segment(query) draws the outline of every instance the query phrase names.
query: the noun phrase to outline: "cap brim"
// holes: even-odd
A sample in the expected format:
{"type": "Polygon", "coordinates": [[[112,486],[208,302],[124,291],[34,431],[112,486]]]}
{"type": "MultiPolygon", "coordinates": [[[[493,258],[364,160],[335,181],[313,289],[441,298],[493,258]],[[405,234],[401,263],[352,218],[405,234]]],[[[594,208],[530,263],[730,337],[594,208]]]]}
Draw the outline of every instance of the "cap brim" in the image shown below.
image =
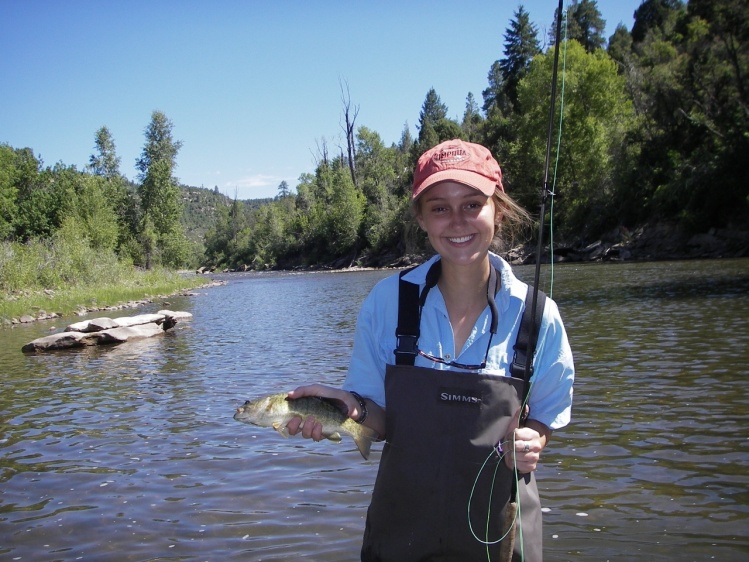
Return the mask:
{"type": "Polygon", "coordinates": [[[497,184],[493,181],[483,176],[470,171],[451,169],[436,172],[432,174],[420,184],[416,190],[412,192],[412,199],[416,199],[422,195],[427,189],[436,184],[441,182],[450,181],[462,184],[477,190],[483,194],[490,197],[494,194],[497,184]]]}

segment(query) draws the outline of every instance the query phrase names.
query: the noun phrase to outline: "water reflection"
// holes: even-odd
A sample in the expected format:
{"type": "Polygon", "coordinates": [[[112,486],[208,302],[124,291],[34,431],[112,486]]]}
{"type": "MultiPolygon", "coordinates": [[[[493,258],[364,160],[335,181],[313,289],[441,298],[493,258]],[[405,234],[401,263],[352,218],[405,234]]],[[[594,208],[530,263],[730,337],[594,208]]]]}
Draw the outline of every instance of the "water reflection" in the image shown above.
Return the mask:
{"type": "MultiPolygon", "coordinates": [[[[233,422],[233,409],[247,397],[288,389],[310,380],[339,385],[345,375],[359,303],[385,272],[344,273],[230,275],[230,284],[171,301],[174,309],[191,311],[195,317],[164,336],[118,346],[27,356],[19,352],[23,344],[49,332],[50,322],[1,331],[0,433],[0,558],[27,560],[234,560],[356,560],[380,449],[364,462],[351,441],[312,443],[298,438],[285,440],[272,431],[233,422]]],[[[684,559],[742,560],[749,550],[745,529],[749,515],[749,443],[746,432],[749,408],[749,260],[556,267],[553,294],[565,317],[578,368],[573,424],[554,435],[538,474],[545,514],[545,547],[548,560],[672,560],[676,549],[684,559]]],[[[531,268],[518,268],[520,277],[531,279],[531,268]]]]}

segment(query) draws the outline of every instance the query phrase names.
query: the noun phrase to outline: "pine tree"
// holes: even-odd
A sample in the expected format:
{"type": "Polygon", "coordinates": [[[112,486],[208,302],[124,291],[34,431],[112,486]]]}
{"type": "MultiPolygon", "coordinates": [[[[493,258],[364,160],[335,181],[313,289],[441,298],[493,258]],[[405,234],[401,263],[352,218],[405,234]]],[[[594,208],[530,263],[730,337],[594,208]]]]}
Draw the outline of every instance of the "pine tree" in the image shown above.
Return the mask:
{"type": "Polygon", "coordinates": [[[517,90],[519,82],[525,75],[532,60],[540,51],[537,28],[530,22],[529,15],[521,5],[515,13],[505,36],[504,58],[498,61],[498,67],[504,82],[503,86],[508,100],[514,107],[517,102],[517,90]]]}

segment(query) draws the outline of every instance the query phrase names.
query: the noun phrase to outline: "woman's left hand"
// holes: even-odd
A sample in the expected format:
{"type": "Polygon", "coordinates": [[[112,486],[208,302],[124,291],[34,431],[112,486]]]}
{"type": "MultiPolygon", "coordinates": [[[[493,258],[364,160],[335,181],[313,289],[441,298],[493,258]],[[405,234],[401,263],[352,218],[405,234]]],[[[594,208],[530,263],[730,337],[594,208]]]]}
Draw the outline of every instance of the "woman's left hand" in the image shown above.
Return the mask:
{"type": "Polygon", "coordinates": [[[542,452],[546,445],[552,431],[541,423],[531,419],[527,420],[525,426],[518,427],[520,410],[519,408],[511,425],[512,430],[507,436],[504,442],[508,444],[505,460],[506,465],[512,469],[517,468],[519,473],[529,473],[535,471],[542,452]]]}

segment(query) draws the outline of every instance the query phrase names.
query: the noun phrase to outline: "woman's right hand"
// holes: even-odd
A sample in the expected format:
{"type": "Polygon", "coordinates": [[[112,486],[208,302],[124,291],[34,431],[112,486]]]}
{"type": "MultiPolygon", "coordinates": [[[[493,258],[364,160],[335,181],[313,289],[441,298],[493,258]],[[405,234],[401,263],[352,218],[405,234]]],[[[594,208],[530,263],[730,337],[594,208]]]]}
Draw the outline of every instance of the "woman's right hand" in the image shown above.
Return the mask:
{"type": "MultiPolygon", "coordinates": [[[[357,418],[361,414],[358,410],[358,403],[354,397],[348,392],[340,389],[319,384],[312,384],[299,387],[289,392],[287,396],[291,399],[296,399],[307,396],[323,398],[342,403],[341,410],[346,412],[351,417],[357,418]]],[[[322,424],[318,422],[313,416],[309,416],[304,420],[300,417],[296,416],[289,421],[286,426],[290,435],[295,435],[301,431],[303,437],[317,441],[322,441],[322,424]]]]}

